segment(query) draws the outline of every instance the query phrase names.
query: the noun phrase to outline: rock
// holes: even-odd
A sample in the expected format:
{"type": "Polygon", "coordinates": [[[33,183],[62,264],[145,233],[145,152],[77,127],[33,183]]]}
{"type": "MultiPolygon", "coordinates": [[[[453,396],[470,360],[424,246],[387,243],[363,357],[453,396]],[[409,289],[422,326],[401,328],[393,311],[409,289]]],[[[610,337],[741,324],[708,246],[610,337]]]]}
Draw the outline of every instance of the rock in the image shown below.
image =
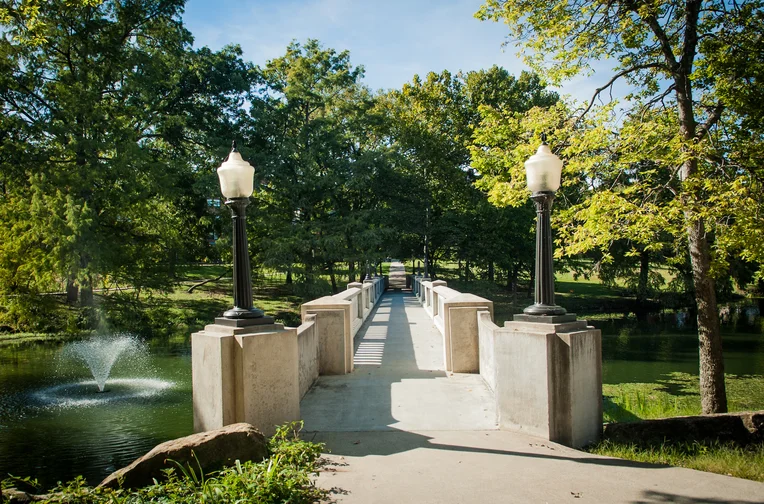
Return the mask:
{"type": "Polygon", "coordinates": [[[732,442],[742,446],[758,442],[764,441],[764,411],[679,417],[624,423],[612,423],[605,426],[602,439],[608,439],[618,443],[622,443],[643,445],[664,442],[675,443],[696,441],[701,442],[717,441],[724,442],[732,442]]]}
{"type": "Polygon", "coordinates": [[[4,489],[0,494],[0,503],[12,503],[10,504],[32,502],[32,499],[30,495],[24,492],[20,491],[15,488],[4,489]]]}
{"type": "Polygon", "coordinates": [[[0,491],[0,504],[17,504],[42,501],[52,499],[55,495],[47,494],[37,495],[24,492],[14,488],[11,488],[0,491]]]}
{"type": "Polygon", "coordinates": [[[231,464],[238,460],[243,462],[252,460],[258,462],[267,457],[267,447],[265,437],[252,425],[245,423],[237,423],[218,429],[200,433],[162,443],[129,465],[111,474],[100,483],[97,487],[118,488],[137,488],[151,485],[154,479],[160,481],[163,477],[162,469],[178,468],[174,461],[186,467],[190,467],[197,471],[200,464],[205,474],[231,464]]]}

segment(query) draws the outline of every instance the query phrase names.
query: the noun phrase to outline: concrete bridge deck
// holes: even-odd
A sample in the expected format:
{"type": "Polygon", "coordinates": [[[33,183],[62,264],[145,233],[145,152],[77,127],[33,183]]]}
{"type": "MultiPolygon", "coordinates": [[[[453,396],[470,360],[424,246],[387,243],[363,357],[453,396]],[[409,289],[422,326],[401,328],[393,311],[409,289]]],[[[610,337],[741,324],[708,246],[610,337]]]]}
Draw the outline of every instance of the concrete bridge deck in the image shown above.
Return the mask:
{"type": "MultiPolygon", "coordinates": [[[[330,463],[320,475],[317,484],[335,490],[334,497],[338,502],[358,503],[585,502],[610,503],[764,503],[764,484],[692,470],[632,462],[596,456],[520,433],[497,430],[492,394],[478,375],[447,375],[443,368],[443,338],[414,296],[405,292],[387,292],[357,335],[353,373],[341,376],[322,376],[300,404],[307,438],[326,443],[330,463]]],[[[392,276],[402,275],[402,264],[391,269],[392,276]]]]}

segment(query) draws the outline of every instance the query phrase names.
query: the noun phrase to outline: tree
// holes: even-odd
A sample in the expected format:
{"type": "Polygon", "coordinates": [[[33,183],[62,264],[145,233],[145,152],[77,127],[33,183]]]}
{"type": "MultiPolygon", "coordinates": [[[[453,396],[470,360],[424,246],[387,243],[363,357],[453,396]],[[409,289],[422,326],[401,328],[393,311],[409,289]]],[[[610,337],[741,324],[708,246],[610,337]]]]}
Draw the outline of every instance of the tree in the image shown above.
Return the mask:
{"type": "Polygon", "coordinates": [[[722,350],[708,230],[706,185],[704,179],[713,163],[706,166],[706,155],[712,151],[710,138],[727,113],[748,116],[744,103],[760,111],[753,98],[761,96],[760,85],[762,65],[761,37],[764,20],[761,1],[736,2],[688,0],[656,1],[652,2],[557,0],[552,2],[530,1],[487,0],[475,16],[485,20],[503,20],[514,38],[526,52],[526,61],[555,85],[575,75],[592,73],[592,62],[602,59],[616,64],[612,78],[597,91],[577,119],[583,117],[618,79],[624,79],[634,90],[633,98],[644,108],[672,107],[676,134],[661,139],[660,145],[672,148],[674,155],[674,177],[678,178],[677,205],[682,211],[694,281],[700,351],[700,388],[703,413],[726,412],[722,350]]]}
{"type": "MultiPolygon", "coordinates": [[[[416,192],[420,204],[409,231],[420,236],[422,241],[412,252],[417,256],[421,253],[426,236],[431,264],[434,257],[450,255],[469,264],[478,261],[491,273],[496,262],[506,263],[507,248],[485,246],[478,222],[488,217],[490,211],[483,206],[485,196],[475,191],[474,184],[481,177],[470,164],[470,146],[472,142],[473,129],[480,121],[479,107],[486,106],[521,112],[536,106],[547,106],[557,101],[557,95],[546,90],[536,75],[524,73],[517,79],[501,67],[495,66],[490,69],[453,75],[449,72],[429,73],[424,80],[416,76],[399,91],[392,91],[386,98],[392,120],[391,142],[408,162],[405,166],[411,178],[419,180],[412,192],[416,192]]],[[[504,237],[515,236],[511,228],[495,229],[495,234],[504,237]]],[[[511,267],[514,272],[512,283],[523,267],[511,267]]],[[[513,261],[524,262],[526,258],[513,257],[513,261]]],[[[528,216],[522,210],[517,216],[528,216]]]]}
{"type": "Polygon", "coordinates": [[[260,226],[260,255],[265,264],[291,271],[299,264],[303,268],[300,272],[305,281],[312,282],[319,268],[327,267],[335,288],[334,263],[342,261],[352,262],[377,258],[376,252],[383,240],[375,210],[378,200],[372,186],[386,162],[374,124],[378,118],[373,97],[360,83],[364,68],[351,66],[349,53],[325,49],[315,40],[308,40],[304,45],[294,42],[287,47],[286,54],[257,69],[259,76],[251,110],[250,143],[259,150],[254,159],[264,172],[258,196],[269,221],[260,226]]]}
{"type": "Polygon", "coordinates": [[[192,37],[180,22],[183,0],[48,1],[44,2],[4,2],[0,15],[3,30],[0,39],[0,104],[7,129],[0,139],[0,161],[3,165],[3,192],[0,196],[0,211],[4,224],[0,241],[0,292],[29,296],[64,283],[71,300],[90,305],[95,285],[130,285],[139,293],[144,289],[166,288],[172,280],[172,264],[200,249],[207,230],[198,224],[206,208],[207,186],[199,183],[211,160],[210,153],[224,135],[228,143],[251,78],[237,48],[191,50],[192,37]]]}

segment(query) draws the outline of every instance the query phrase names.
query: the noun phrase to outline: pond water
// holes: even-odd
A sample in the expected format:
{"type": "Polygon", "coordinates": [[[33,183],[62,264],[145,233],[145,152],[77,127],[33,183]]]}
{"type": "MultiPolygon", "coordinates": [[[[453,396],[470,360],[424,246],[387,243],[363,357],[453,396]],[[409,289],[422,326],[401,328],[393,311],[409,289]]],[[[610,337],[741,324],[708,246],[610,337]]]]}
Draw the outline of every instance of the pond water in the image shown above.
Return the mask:
{"type": "MultiPolygon", "coordinates": [[[[117,359],[104,393],[98,393],[98,387],[83,364],[67,357],[66,344],[50,342],[0,346],[0,480],[8,474],[38,478],[44,490],[81,474],[93,485],[113,471],[128,464],[161,442],[192,433],[191,372],[190,346],[187,341],[173,344],[165,340],[149,340],[142,359],[117,359]]],[[[680,318],[662,320],[640,327],[626,320],[594,321],[593,325],[603,330],[603,379],[604,383],[654,382],[667,373],[678,371],[698,374],[698,346],[696,334],[676,322],[680,318]]],[[[726,371],[731,374],[764,376],[764,339],[761,328],[761,319],[757,313],[753,318],[736,319],[723,328],[726,371]]]]}
{"type": "Polygon", "coordinates": [[[58,481],[67,481],[82,473],[90,483],[98,483],[105,475],[128,464],[161,442],[192,433],[193,425],[191,402],[190,346],[186,344],[173,345],[159,341],[148,341],[148,351],[143,359],[120,358],[115,362],[104,393],[99,393],[97,384],[84,364],[67,357],[66,343],[36,343],[0,346],[0,480],[9,474],[36,477],[46,491],[58,481]]]}

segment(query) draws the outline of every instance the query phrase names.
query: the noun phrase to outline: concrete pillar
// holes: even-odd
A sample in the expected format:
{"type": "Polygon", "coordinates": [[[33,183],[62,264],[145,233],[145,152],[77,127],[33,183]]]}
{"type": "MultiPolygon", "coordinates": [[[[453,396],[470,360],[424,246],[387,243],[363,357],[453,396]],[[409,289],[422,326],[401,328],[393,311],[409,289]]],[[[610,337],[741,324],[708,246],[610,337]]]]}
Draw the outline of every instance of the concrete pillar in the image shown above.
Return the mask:
{"type": "Polygon", "coordinates": [[[445,300],[443,304],[444,340],[444,359],[446,371],[457,373],[478,373],[480,369],[479,329],[477,313],[484,310],[489,312],[492,319],[493,315],[493,302],[472,294],[459,294],[445,300]]]}
{"type": "Polygon", "coordinates": [[[360,290],[358,296],[356,296],[355,301],[357,312],[355,316],[363,321],[364,306],[363,303],[363,284],[359,282],[353,282],[347,284],[347,290],[351,289],[356,288],[360,290]]]}
{"type": "Polygon", "coordinates": [[[439,315],[439,297],[437,292],[435,288],[441,286],[447,286],[447,282],[442,280],[436,280],[431,283],[430,295],[431,295],[430,303],[431,305],[431,310],[433,318],[439,315]]]}
{"type": "Polygon", "coordinates": [[[307,315],[312,314],[316,316],[315,322],[319,340],[319,375],[337,375],[350,373],[353,369],[352,302],[345,300],[339,300],[331,296],[327,296],[303,304],[301,308],[302,319],[306,320],[307,315]]]}
{"type": "Polygon", "coordinates": [[[495,349],[497,410],[500,428],[519,429],[571,447],[580,447],[598,441],[602,428],[602,377],[601,332],[570,315],[546,317],[515,316],[515,321],[505,323],[506,331],[496,332],[495,349]]]}
{"type": "Polygon", "coordinates": [[[373,280],[364,280],[363,284],[364,300],[364,307],[365,311],[370,311],[374,304],[373,297],[373,280]]]}
{"type": "Polygon", "coordinates": [[[422,277],[420,280],[420,287],[419,298],[421,303],[426,307],[427,293],[428,287],[431,281],[431,277],[422,277]]]}
{"type": "Polygon", "coordinates": [[[269,437],[275,432],[275,426],[300,419],[299,399],[298,352],[297,330],[273,323],[273,319],[268,316],[257,319],[243,319],[235,320],[220,318],[215,319],[215,324],[207,325],[202,331],[192,334],[192,371],[194,422],[194,432],[207,431],[240,422],[251,423],[269,437]]]}

